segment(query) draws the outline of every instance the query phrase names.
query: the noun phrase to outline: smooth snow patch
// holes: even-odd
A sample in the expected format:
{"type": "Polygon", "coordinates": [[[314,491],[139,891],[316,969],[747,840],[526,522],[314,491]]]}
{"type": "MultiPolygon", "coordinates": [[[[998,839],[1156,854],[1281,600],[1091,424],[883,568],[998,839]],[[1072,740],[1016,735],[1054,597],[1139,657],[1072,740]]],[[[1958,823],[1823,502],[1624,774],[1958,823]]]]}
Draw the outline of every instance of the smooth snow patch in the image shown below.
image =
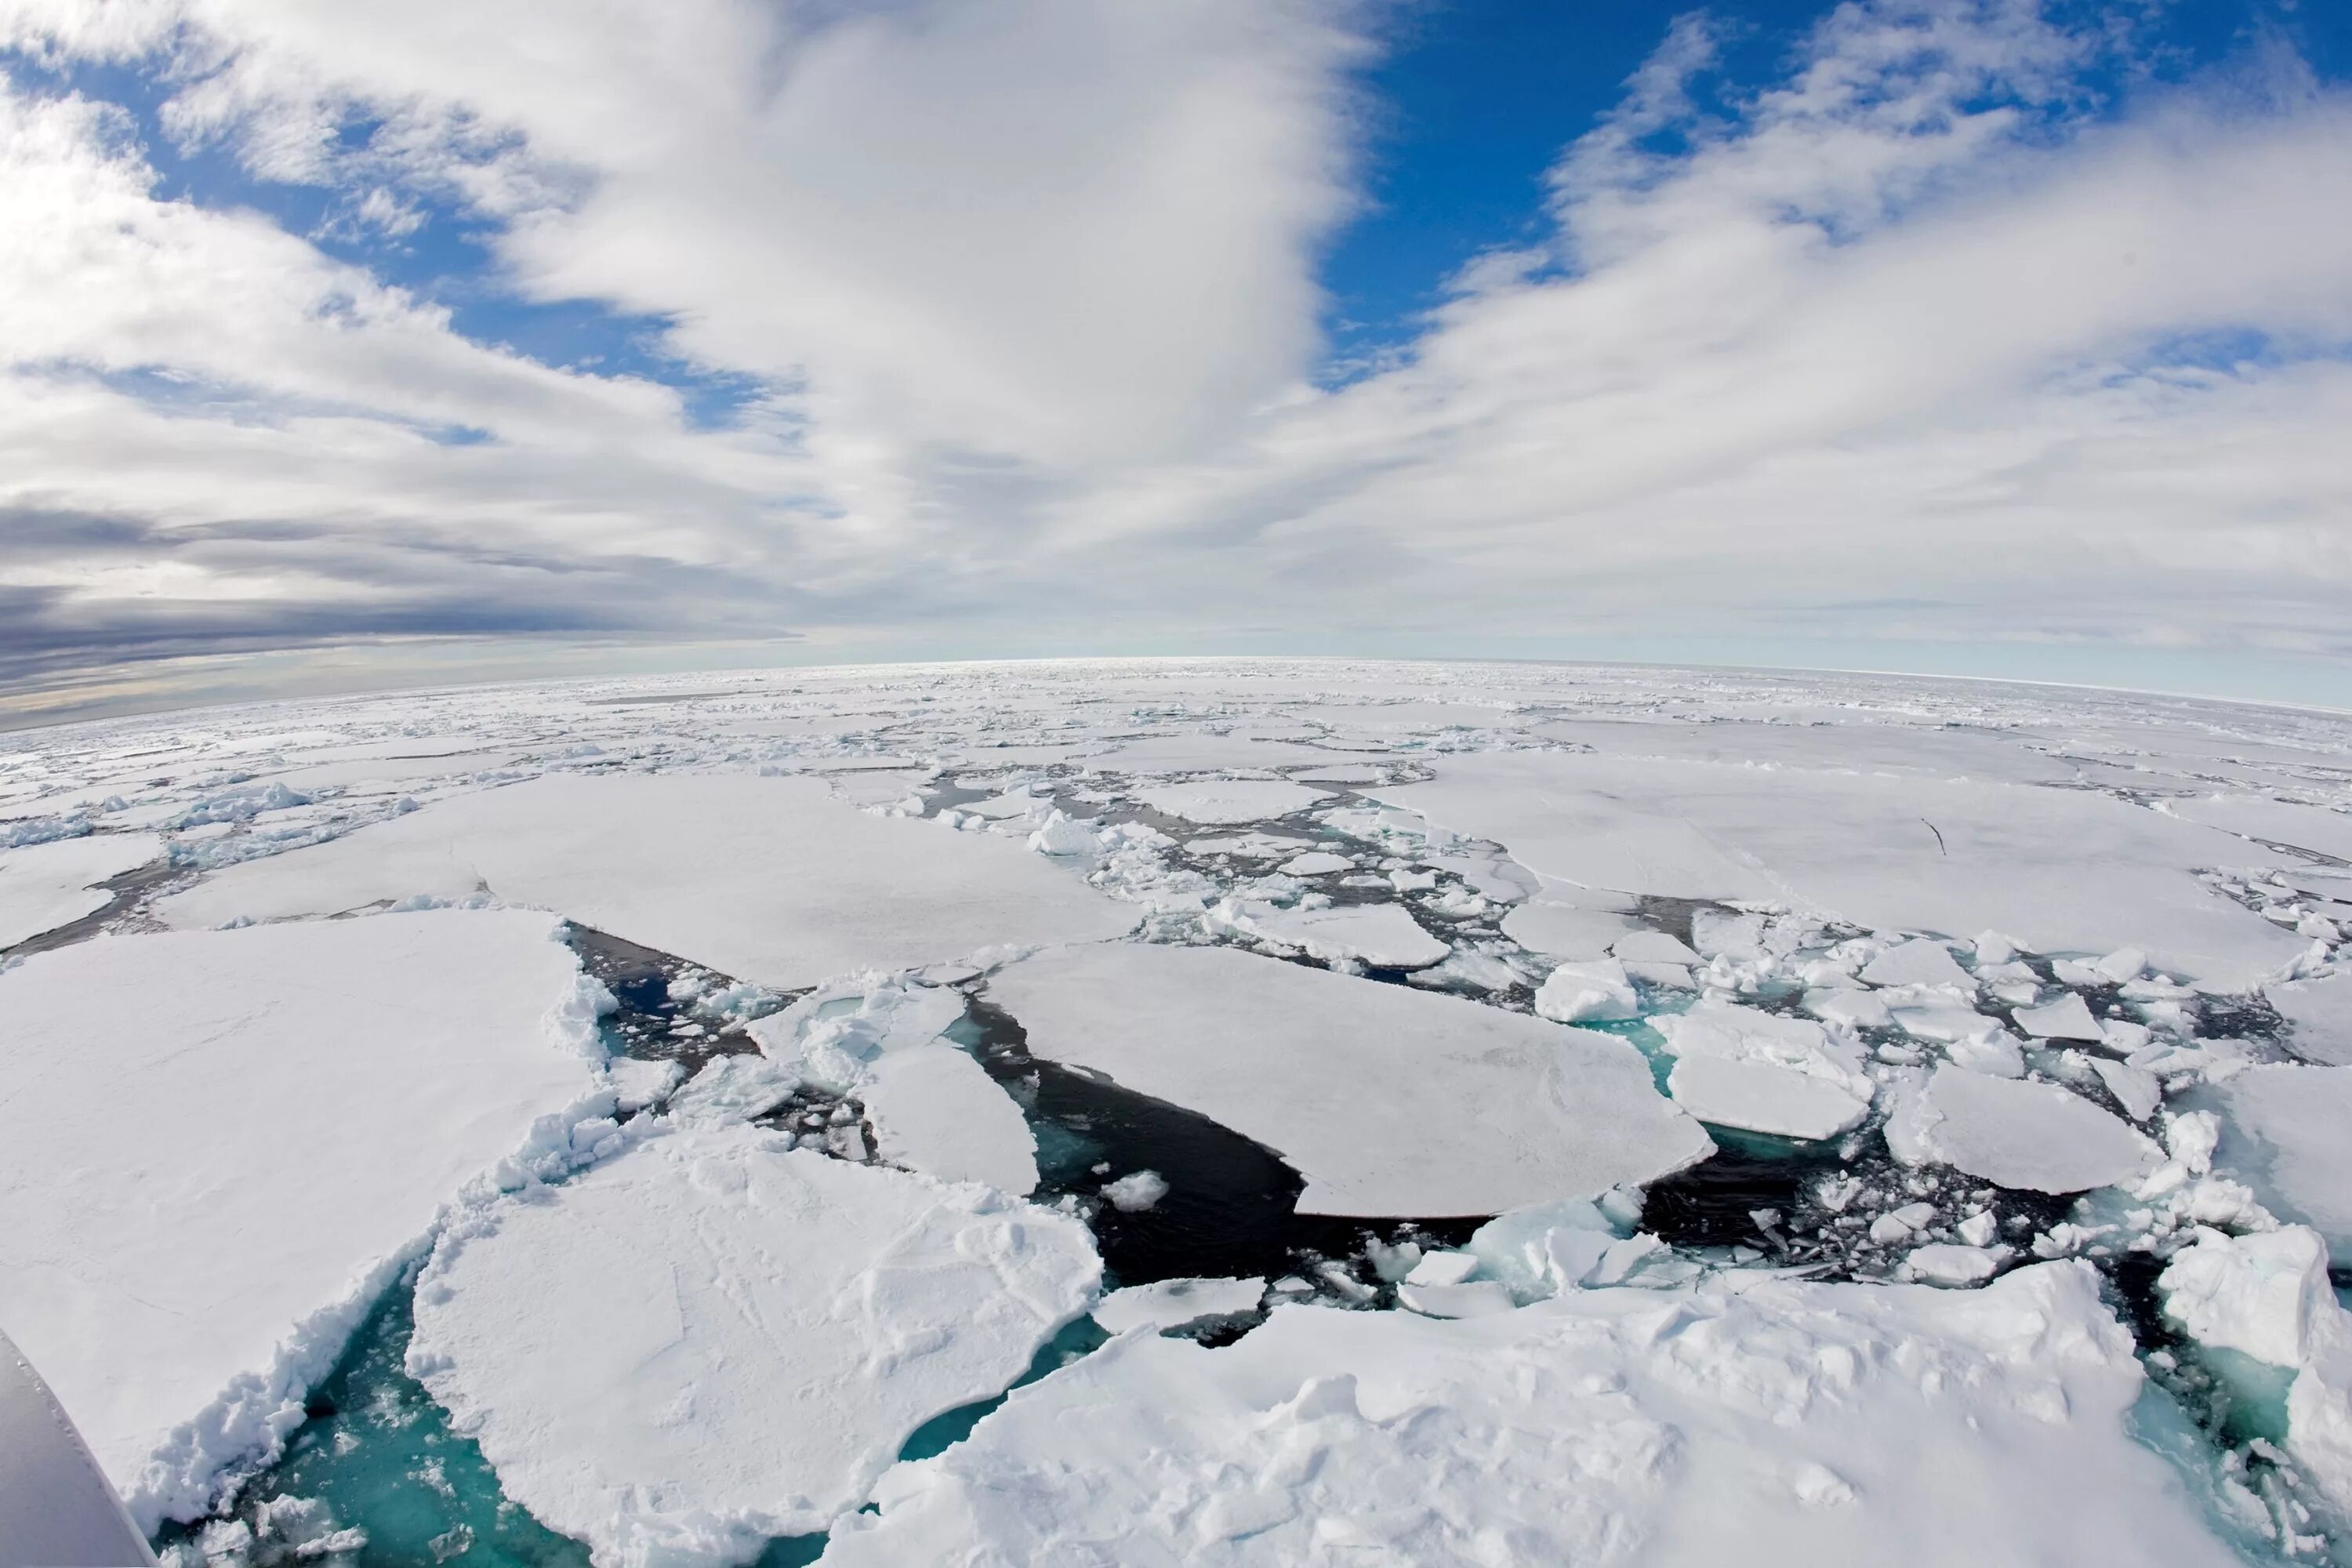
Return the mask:
{"type": "Polygon", "coordinates": [[[2271,985],[2265,997],[2291,1027],[2289,1042],[2297,1054],[2311,1061],[2334,1066],[2352,1066],[2352,973],[2343,973],[2322,979],[2271,985]]]}
{"type": "Polygon", "coordinates": [[[1944,1067],[1889,1120],[1889,1147],[1905,1163],[1942,1163],[2004,1187],[2055,1194],[2079,1192],[2130,1181],[2154,1171],[2163,1153],[2152,1142],[2114,1116],[2055,1084],[1996,1078],[1955,1067],[1944,1067]]]}
{"type": "Polygon", "coordinates": [[[1189,1563],[1281,1565],[1361,1561],[1469,1568],[1505,1563],[1657,1568],[1718,1568],[1726,1563],[1905,1563],[1931,1568],[2032,1562],[2130,1563],[2147,1568],[2222,1568],[2237,1560],[2208,1530],[2166,1461],[2127,1435],[2127,1414],[2143,1384],[2130,1338],[2105,1311],[2087,1266],[2057,1263],[2015,1272],[1979,1291],[1752,1279],[1677,1292],[1598,1289],[1458,1322],[1284,1305],[1240,1342],[1214,1352],[1181,1340],[1135,1335],[1020,1391],[940,1458],[895,1468],[876,1490],[881,1512],[840,1521],[825,1560],[837,1568],[898,1568],[908,1563],[1189,1563]]]}
{"type": "Polygon", "coordinates": [[[990,982],[991,997],[1024,1026],[1033,1054],[1103,1072],[1126,1088],[1196,1110],[1275,1150],[1307,1180],[1300,1213],[1360,1215],[1487,1215],[1535,1201],[1651,1181],[1705,1157],[1713,1147],[1699,1127],[1657,1094],[1645,1062],[1630,1043],[1450,997],[1289,964],[1228,949],[1117,944],[1045,953],[1005,967],[990,982]]]}
{"type": "Polygon", "coordinates": [[[771,1536],[814,1532],[859,1503],[912,1432],[934,1415],[998,1393],[1023,1373],[1039,1345],[1089,1305],[1100,1270],[1089,1236],[1078,1220],[965,1186],[790,1150],[787,1136],[740,1126],[656,1136],[563,1185],[498,1204],[441,1242],[418,1285],[409,1368],[482,1449],[508,1494],[551,1527],[590,1542],[600,1568],[749,1562],[771,1536]]]}
{"type": "Polygon", "coordinates": [[[302,1399],[400,1267],[430,1237],[440,1206],[488,1173],[519,1183],[540,1160],[568,1161],[572,1123],[596,1111],[595,997],[548,915],[445,911],[235,931],[100,938],[32,958],[0,977],[0,1016],[6,1017],[8,1136],[0,1142],[0,1317],[56,1389],[143,1527],[205,1512],[222,1468],[268,1452],[302,1419],[302,1399]]]}
{"type": "Polygon", "coordinates": [[[0,851],[0,950],[11,947],[103,909],[112,896],[95,886],[154,860],[163,851],[163,839],[152,834],[95,834],[0,851]]]}
{"type": "Polygon", "coordinates": [[[859,1092],[881,1158],[950,1182],[979,1182],[1016,1196],[1026,1195],[1038,1184],[1034,1138],[1020,1109],[970,1054],[950,1045],[934,1043],[883,1055],[873,1063],[859,1092]]]}
{"type": "Polygon", "coordinates": [[[158,908],[175,925],[338,911],[419,894],[446,898],[483,886],[505,902],[551,909],[582,923],[776,989],[795,989],[860,968],[905,969],[961,958],[986,946],[1098,940],[1131,930],[1137,913],[1002,835],[950,832],[927,821],[871,816],[834,800],[818,779],[681,773],[548,777],[446,800],[323,845],[227,868],[158,908]]]}

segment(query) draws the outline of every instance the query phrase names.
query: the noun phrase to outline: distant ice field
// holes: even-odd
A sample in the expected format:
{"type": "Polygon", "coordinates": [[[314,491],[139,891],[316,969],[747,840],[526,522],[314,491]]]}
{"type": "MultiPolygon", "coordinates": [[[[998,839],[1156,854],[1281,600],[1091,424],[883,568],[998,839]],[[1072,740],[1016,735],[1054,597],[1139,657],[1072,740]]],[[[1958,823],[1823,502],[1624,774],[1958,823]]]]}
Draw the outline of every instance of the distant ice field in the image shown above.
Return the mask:
{"type": "Polygon", "coordinates": [[[433,691],[206,710],[0,734],[0,1322],[56,1390],[173,1568],[587,1560],[599,1568],[802,1562],[1425,1563],[2106,1560],[2172,1563],[2352,1561],[2352,1325],[2327,1270],[2352,1245],[2352,717],[2108,692],[1881,677],[1528,665],[1121,660],[807,669],[433,691]]]}

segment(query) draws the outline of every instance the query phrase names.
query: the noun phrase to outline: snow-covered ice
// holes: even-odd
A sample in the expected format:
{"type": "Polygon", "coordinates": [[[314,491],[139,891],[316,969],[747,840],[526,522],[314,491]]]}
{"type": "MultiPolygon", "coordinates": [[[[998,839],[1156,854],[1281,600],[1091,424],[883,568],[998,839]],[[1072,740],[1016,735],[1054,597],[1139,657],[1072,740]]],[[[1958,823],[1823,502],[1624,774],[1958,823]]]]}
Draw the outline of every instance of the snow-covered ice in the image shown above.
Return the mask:
{"type": "Polygon", "coordinates": [[[2215,1169],[2251,1186],[2264,1206],[2281,1217],[2308,1225],[2326,1238],[2337,1265],[2352,1268],[2352,1068],[2277,1065],[2253,1067],[2198,1093],[2198,1103],[2211,1105],[2222,1118],[2223,1131],[2214,1159],[2215,1169]]]}
{"type": "Polygon", "coordinates": [[[1956,1067],[1943,1067],[1897,1110],[1887,1124],[1888,1142],[1897,1158],[1910,1163],[1940,1163],[2005,1187],[2058,1194],[2084,1191],[2129,1181],[2153,1171],[2163,1153],[2150,1140],[2111,1114],[2056,1084],[1998,1078],[1956,1067]]]}
{"type": "Polygon", "coordinates": [[[1198,1111],[1274,1149],[1307,1179],[1299,1212],[1338,1215],[1487,1215],[1541,1199],[1594,1194],[1622,1184],[1648,1182],[1701,1159],[1712,1147],[1700,1128],[1657,1094],[1645,1062],[1628,1042],[1445,997],[1222,949],[1110,944],[1048,952],[1007,966],[990,982],[990,996],[1024,1026],[1032,1054],[1098,1070],[1125,1087],[1198,1111]]]}
{"type": "Polygon", "coordinates": [[[0,976],[0,1017],[5,1017],[7,1136],[0,1142],[0,1320],[44,1372],[143,1526],[203,1513],[222,1468],[265,1454],[302,1419],[303,1397],[403,1262],[430,1239],[441,1206],[483,1178],[520,1180],[534,1167],[569,1159],[572,1124],[599,1111],[595,998],[548,915],[446,911],[236,931],[103,937],[32,958],[0,976]]]}
{"type": "Polygon", "coordinates": [[[994,1394],[1021,1376],[1040,1344],[1091,1304],[1100,1266],[1079,1221],[989,1191],[792,1150],[786,1135],[740,1126],[656,1134],[563,1184],[496,1203],[443,1237],[418,1284],[409,1366],[496,1468],[506,1492],[549,1525],[591,1543],[599,1568],[749,1562],[772,1535],[812,1533],[859,1504],[910,1434],[931,1416],[994,1394]]]}
{"type": "Polygon", "coordinates": [[[1288,815],[1328,797],[1328,792],[1281,780],[1222,780],[1165,785],[1137,791],[1137,797],[1155,811],[1190,822],[1212,826],[1237,825],[1288,815]]]}
{"type": "Polygon", "coordinates": [[[1612,957],[1562,963],[1551,972],[1535,995],[1534,1008],[1540,1016],[1562,1023],[1633,1018],[1639,1014],[1639,998],[1622,963],[1612,957]]]}
{"type": "Polygon", "coordinates": [[[502,901],[552,910],[582,923],[771,987],[795,988],[858,968],[899,969],[957,959],[985,946],[1093,940],[1124,933],[1137,913],[1005,837],[866,815],[835,800],[817,779],[677,773],[551,777],[466,795],[356,831],[330,844],[230,866],[159,906],[174,924],[201,925],[336,910],[485,886],[502,901]]]}
{"type": "Polygon", "coordinates": [[[1444,960],[1452,949],[1422,928],[1403,907],[1394,904],[1352,905],[1317,909],[1291,908],[1241,903],[1234,907],[1227,920],[1232,929],[1330,963],[1357,962],[1379,968],[1422,969],[1444,960]]]}
{"type": "Polygon", "coordinates": [[[2267,999],[2290,1027],[2290,1043],[2296,1053],[2309,1061],[2336,1066],[2352,1066],[2352,972],[2336,973],[2325,978],[2276,984],[2267,988],[2267,999]]]}
{"type": "Polygon", "coordinates": [[[2206,1529],[2172,1471],[2126,1430],[2142,1383],[2129,1337],[2106,1312],[2088,1267],[2066,1262],[2019,1270],[1977,1291],[1752,1279],[1676,1292],[1574,1291],[1528,1308],[1454,1321],[1280,1305],[1265,1326],[1222,1351],[1150,1335],[1124,1339],[1012,1397],[940,1458],[898,1466],[876,1490],[880,1513],[843,1519],[824,1560],[832,1568],[948,1562],[1490,1565],[1506,1563],[1713,1568],[1727,1563],[1913,1563],[1922,1568],[1977,1568],[1990,1563],[2131,1563],[2138,1568],[2221,1568],[2239,1560],[2206,1529]]]}
{"type": "Polygon", "coordinates": [[[88,835],[0,851],[0,951],[70,923],[106,907],[112,896],[96,885],[152,862],[163,853],[163,840],[150,833],[88,835]]]}
{"type": "Polygon", "coordinates": [[[947,1044],[929,1044],[880,1056],[858,1089],[881,1157],[950,1182],[980,1182],[1016,1196],[1027,1194],[1037,1184],[1034,1139],[1017,1104],[1001,1089],[970,1054],[947,1044]]]}
{"type": "Polygon", "coordinates": [[[1093,1308],[1092,1318],[1107,1331],[1116,1334],[1141,1327],[1162,1330],[1181,1327],[1205,1318],[1230,1316],[1255,1311],[1265,1295],[1266,1281],[1262,1278],[1242,1279],[1179,1279],[1125,1288],[1107,1293],[1093,1308]]]}
{"type": "Polygon", "coordinates": [[[2015,1008],[2011,1014],[2017,1028],[2028,1036],[2041,1038],[2099,1043],[2104,1038],[2103,1031],[2080,995],[2070,992],[2057,1000],[2044,1005],[2015,1008]]]}
{"type": "Polygon", "coordinates": [[[1681,1014],[1663,1014],[1651,1021],[1675,1058],[1667,1085],[1675,1101],[1702,1121],[1728,1127],[1807,1139],[1830,1138],[1859,1123],[1869,1112],[1875,1089],[1856,1047],[1831,1036],[1821,1024],[1708,998],[1681,1014]]]}

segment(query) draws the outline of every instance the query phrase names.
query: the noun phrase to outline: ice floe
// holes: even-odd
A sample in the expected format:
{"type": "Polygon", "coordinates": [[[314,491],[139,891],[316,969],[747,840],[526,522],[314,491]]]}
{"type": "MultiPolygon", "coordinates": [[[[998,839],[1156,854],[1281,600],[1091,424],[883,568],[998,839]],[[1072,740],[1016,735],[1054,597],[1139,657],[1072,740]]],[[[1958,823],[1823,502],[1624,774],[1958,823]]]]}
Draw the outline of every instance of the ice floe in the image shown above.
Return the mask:
{"type": "Polygon", "coordinates": [[[1307,1179],[1299,1212],[1338,1215],[1489,1215],[1540,1199],[1592,1195],[1622,1184],[1647,1182],[1703,1158],[1712,1148],[1701,1129],[1657,1094],[1645,1062],[1627,1042],[1463,1001],[1225,950],[1118,943],[1048,952],[1006,966],[990,981],[989,995],[1024,1026],[1033,1055],[1103,1072],[1125,1087],[1201,1112],[1274,1149],[1307,1179]]]}
{"type": "Polygon", "coordinates": [[[1427,932],[1402,906],[1390,903],[1313,908],[1284,908],[1247,901],[1232,901],[1213,915],[1213,929],[1231,930],[1329,963],[1355,963],[1379,968],[1418,969],[1441,962],[1452,952],[1448,944],[1427,932]]]}
{"type": "Polygon", "coordinates": [[[1533,1005],[1539,1016],[1560,1023],[1623,1019],[1636,1017],[1640,1009],[1639,998],[1623,964],[1612,957],[1563,963],[1555,967],[1536,994],[1533,1005]]]}
{"type": "Polygon", "coordinates": [[[154,834],[101,834],[60,839],[0,851],[0,951],[9,948],[102,910],[112,896],[97,885],[149,863],[163,854],[163,841],[154,834]]]}
{"type": "Polygon", "coordinates": [[[2294,1050],[2306,1060],[2336,1066],[2352,1066],[2352,973],[2340,973],[2325,978],[2276,984],[2267,988],[2267,1000],[2290,1027],[2289,1040],[2294,1050]]]}
{"type": "Polygon", "coordinates": [[[792,1150],[785,1135],[741,1126],[654,1135],[561,1186],[493,1204],[443,1237],[418,1284],[409,1366],[496,1468],[506,1492],[545,1522],[590,1543],[600,1568],[749,1562],[772,1536],[812,1533],[858,1505],[914,1430],[934,1415],[994,1394],[1019,1378],[1040,1344],[1091,1304],[1100,1265],[1080,1222],[991,1192],[792,1150]]]}
{"type": "Polygon", "coordinates": [[[1869,1113],[1875,1089],[1857,1047],[1833,1037],[1818,1023],[1707,998],[1681,1014],[1663,1014],[1651,1021],[1676,1059],[1667,1081],[1673,1099],[1699,1120],[1723,1126],[1807,1139],[1830,1138],[1856,1125],[1869,1113]]]}
{"type": "Polygon", "coordinates": [[[1897,1158],[1911,1163],[1939,1162],[2001,1186],[2054,1194],[2079,1192],[2126,1182],[2149,1173],[2162,1160],[2161,1149],[2111,1114],[2056,1084],[1994,1077],[1957,1067],[1942,1067],[1903,1103],[1887,1123],[1888,1142],[1897,1158]]]}
{"type": "Polygon", "coordinates": [[[1976,1292],[1754,1279],[1678,1292],[1593,1290],[1457,1321],[1279,1305],[1265,1326],[1224,1350],[1136,1335],[1018,1392],[942,1457],[894,1468],[876,1489],[879,1513],[843,1519],[824,1561],[839,1568],[917,1563],[1904,1563],[1966,1568],[1991,1562],[2126,1562],[2150,1568],[2221,1568],[2238,1559],[2206,1529],[2170,1468],[2126,1428],[2142,1382],[2128,1336],[2107,1313],[2087,1267],[2062,1263],[2017,1271],[1976,1292]]]}
{"type": "Polygon", "coordinates": [[[1213,826],[1236,825],[1281,816],[1305,808],[1328,796],[1328,792],[1281,780],[1223,780],[1165,785],[1137,791],[1137,797],[1156,812],[1193,823],[1213,826]]]}
{"type": "Polygon", "coordinates": [[[1255,1311],[1265,1295],[1266,1281],[1262,1278],[1243,1279],[1179,1279],[1125,1288],[1107,1293],[1095,1306],[1091,1316],[1106,1331],[1115,1334],[1143,1327],[1163,1330],[1176,1328],[1208,1318],[1234,1316],[1255,1311]]]}
{"type": "Polygon", "coordinates": [[[882,1056],[874,1062],[858,1090],[866,1113],[875,1131],[876,1152],[884,1159],[950,1182],[977,1181],[1019,1197],[1037,1184],[1034,1139],[1019,1108],[969,1053],[947,1044],[930,1044],[882,1056]]]}
{"type": "Polygon", "coordinates": [[[202,1515],[223,1468],[264,1456],[302,1419],[304,1394],[453,1199],[569,1166],[575,1127],[613,1106],[601,1086],[593,993],[545,914],[449,911],[235,931],[101,938],[37,956],[0,975],[10,1131],[0,1143],[0,1320],[44,1372],[143,1526],[202,1515]]]}
{"type": "Polygon", "coordinates": [[[2337,1265],[2352,1268],[2352,1068],[2273,1064],[2251,1068],[2196,1094],[2199,1103],[2210,1103],[2222,1117],[2223,1130],[2214,1157],[2215,1168],[2252,1187],[2264,1206],[2284,1218],[2308,1225],[2326,1238],[2337,1265]]]}

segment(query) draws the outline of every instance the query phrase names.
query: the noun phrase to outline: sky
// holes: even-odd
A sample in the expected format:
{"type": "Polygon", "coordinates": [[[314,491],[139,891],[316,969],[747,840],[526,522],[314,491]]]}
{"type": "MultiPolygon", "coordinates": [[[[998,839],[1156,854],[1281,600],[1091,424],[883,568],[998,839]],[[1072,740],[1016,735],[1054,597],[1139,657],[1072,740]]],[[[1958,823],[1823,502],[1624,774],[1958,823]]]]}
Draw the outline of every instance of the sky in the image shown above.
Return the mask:
{"type": "Polygon", "coordinates": [[[1861,0],[1843,5],[1484,0],[0,0],[0,713],[19,721],[226,697],[526,675],[891,658],[1248,653],[1594,658],[1914,669],[2352,705],[2352,10],[2340,0],[1861,0]]]}

